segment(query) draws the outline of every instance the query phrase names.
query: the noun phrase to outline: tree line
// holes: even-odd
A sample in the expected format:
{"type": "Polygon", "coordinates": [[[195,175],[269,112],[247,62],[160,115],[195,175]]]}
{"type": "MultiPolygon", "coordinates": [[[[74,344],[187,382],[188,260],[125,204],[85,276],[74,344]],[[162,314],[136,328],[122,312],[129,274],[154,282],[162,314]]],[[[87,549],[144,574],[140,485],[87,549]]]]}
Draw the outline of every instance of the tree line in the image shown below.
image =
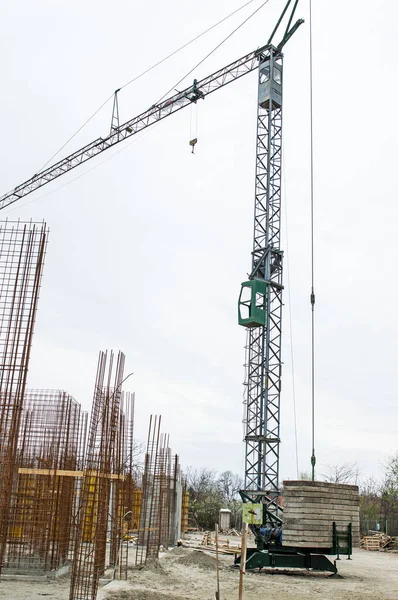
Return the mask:
{"type": "MultiPolygon", "coordinates": [[[[386,463],[380,467],[380,472],[377,477],[361,478],[359,468],[355,462],[348,462],[340,464],[327,465],[323,473],[316,476],[317,481],[326,481],[337,483],[359,485],[361,531],[366,534],[371,530],[380,530],[393,535],[398,535],[398,451],[394,456],[390,457],[386,463]]],[[[229,471],[225,471],[219,475],[213,470],[204,468],[196,469],[188,468],[186,475],[186,486],[190,496],[190,515],[193,525],[201,529],[213,529],[219,518],[219,509],[228,508],[231,512],[231,528],[241,529],[241,520],[242,504],[238,490],[243,489],[243,480],[240,476],[229,471]]],[[[311,475],[307,472],[301,472],[299,479],[310,479],[311,475]]]]}
{"type": "Polygon", "coordinates": [[[229,471],[225,471],[219,475],[213,470],[204,468],[196,469],[188,468],[186,475],[186,487],[189,494],[189,501],[190,517],[193,521],[193,525],[204,530],[214,529],[214,525],[219,521],[219,510],[222,508],[228,508],[231,512],[231,528],[241,529],[241,513],[242,503],[239,494],[239,490],[243,489],[243,480],[240,476],[229,471]]]}

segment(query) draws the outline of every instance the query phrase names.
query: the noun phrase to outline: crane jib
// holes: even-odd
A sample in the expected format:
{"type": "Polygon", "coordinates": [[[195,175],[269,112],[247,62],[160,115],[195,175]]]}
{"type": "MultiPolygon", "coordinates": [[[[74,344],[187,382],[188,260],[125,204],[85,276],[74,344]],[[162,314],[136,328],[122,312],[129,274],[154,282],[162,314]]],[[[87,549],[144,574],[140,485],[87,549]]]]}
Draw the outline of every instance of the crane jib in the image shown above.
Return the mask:
{"type": "Polygon", "coordinates": [[[269,50],[270,46],[265,46],[250,53],[199,81],[195,80],[193,85],[178,93],[152,106],[141,114],[112,130],[111,134],[104,138],[100,137],[54,164],[35,175],[9,192],[0,197],[0,210],[33,192],[126,139],[159,121],[206,96],[256,69],[259,61],[265,59],[269,50]]]}

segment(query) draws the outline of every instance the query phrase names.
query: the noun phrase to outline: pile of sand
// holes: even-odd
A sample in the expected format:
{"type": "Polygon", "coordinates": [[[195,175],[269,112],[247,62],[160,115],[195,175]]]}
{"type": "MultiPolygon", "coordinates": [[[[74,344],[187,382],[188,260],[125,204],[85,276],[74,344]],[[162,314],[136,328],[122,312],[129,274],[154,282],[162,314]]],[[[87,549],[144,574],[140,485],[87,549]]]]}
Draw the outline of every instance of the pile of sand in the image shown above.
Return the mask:
{"type": "Polygon", "coordinates": [[[131,591],[123,590],[108,593],[107,598],[111,599],[124,600],[181,600],[181,596],[173,596],[168,593],[166,594],[160,593],[157,591],[151,591],[135,589],[131,591]]]}
{"type": "Polygon", "coordinates": [[[167,573],[166,572],[165,570],[158,559],[148,559],[145,565],[134,567],[130,570],[137,570],[157,573],[160,577],[161,576],[167,573]]]}
{"type": "Polygon", "coordinates": [[[192,551],[178,558],[175,562],[179,564],[185,565],[190,567],[195,566],[201,569],[206,570],[216,570],[216,559],[200,551],[192,551]]]}

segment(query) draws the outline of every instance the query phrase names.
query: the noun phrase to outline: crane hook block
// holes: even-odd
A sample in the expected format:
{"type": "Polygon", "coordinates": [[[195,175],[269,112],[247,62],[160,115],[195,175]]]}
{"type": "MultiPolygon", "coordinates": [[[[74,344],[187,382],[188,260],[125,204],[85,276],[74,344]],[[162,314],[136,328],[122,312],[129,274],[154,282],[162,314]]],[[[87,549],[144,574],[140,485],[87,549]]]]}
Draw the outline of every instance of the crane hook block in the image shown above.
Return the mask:
{"type": "Polygon", "coordinates": [[[198,141],[197,138],[193,138],[193,139],[189,141],[189,145],[192,147],[192,154],[194,154],[194,149],[197,142],[198,141]]]}
{"type": "Polygon", "coordinates": [[[267,284],[264,280],[254,279],[241,283],[241,290],[238,305],[238,323],[243,326],[253,328],[251,327],[265,326],[266,322],[266,310],[267,284]]]}

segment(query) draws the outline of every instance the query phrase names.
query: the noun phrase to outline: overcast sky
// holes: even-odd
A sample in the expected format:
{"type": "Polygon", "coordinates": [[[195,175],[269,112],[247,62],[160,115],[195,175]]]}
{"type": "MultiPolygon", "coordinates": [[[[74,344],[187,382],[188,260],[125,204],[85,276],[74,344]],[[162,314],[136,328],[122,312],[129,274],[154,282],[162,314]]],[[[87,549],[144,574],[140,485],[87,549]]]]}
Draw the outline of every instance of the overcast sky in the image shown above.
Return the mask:
{"type": "MultiPolygon", "coordinates": [[[[253,219],[257,80],[254,72],[209,96],[192,111],[189,107],[3,211],[1,218],[46,220],[51,230],[30,366],[28,387],[67,389],[86,409],[90,407],[99,349],[124,350],[127,372],[134,371],[127,388],[136,391],[136,432],[145,439],[150,413],[163,414],[163,425],[183,464],[243,473],[242,393],[245,330],[237,325],[237,300],[241,284],[250,268],[253,219]],[[191,119],[198,120],[196,155],[190,153],[191,119]]],[[[357,461],[362,476],[380,474],[381,465],[397,448],[398,411],[396,373],[398,328],[397,305],[397,87],[398,10],[394,1],[313,1],[314,74],[316,361],[316,450],[319,474],[325,472],[325,464],[357,461]]],[[[50,0],[3,0],[0,7],[1,93],[0,194],[35,174],[114,90],[242,4],[244,0],[178,0],[145,2],[76,0],[61,3],[50,0]]],[[[307,20],[286,46],[284,65],[284,182],[283,245],[285,256],[281,478],[296,477],[289,315],[291,309],[300,471],[310,470],[311,438],[310,394],[309,45],[308,1],[300,1],[297,16],[307,20]]],[[[262,2],[258,1],[181,53],[120,93],[121,120],[125,122],[153,104],[262,2]]],[[[180,89],[264,44],[285,1],[271,0],[267,6],[180,85],[180,89]]],[[[59,157],[108,132],[112,108],[109,102],[59,157]]]]}

